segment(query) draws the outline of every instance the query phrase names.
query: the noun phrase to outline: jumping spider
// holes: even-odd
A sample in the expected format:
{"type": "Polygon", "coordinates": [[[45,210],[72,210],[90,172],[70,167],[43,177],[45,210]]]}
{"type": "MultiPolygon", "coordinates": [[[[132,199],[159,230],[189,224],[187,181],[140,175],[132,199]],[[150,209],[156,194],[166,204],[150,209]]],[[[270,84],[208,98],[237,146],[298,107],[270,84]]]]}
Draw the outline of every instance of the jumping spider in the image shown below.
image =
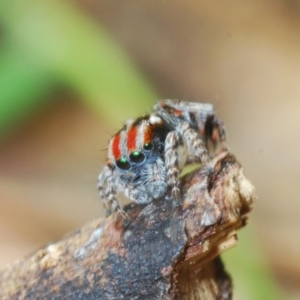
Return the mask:
{"type": "Polygon", "coordinates": [[[98,177],[98,185],[99,193],[105,204],[109,214],[110,208],[120,213],[123,218],[128,218],[117,198],[117,193],[122,190],[126,196],[133,201],[142,204],[148,203],[167,194],[168,190],[176,201],[180,202],[180,182],[179,175],[185,165],[195,162],[207,164],[218,148],[224,149],[225,131],[222,122],[216,118],[214,108],[211,104],[195,103],[176,100],[162,100],[157,103],[152,114],[128,121],[123,128],[112,137],[109,143],[107,163],[98,177]]]}

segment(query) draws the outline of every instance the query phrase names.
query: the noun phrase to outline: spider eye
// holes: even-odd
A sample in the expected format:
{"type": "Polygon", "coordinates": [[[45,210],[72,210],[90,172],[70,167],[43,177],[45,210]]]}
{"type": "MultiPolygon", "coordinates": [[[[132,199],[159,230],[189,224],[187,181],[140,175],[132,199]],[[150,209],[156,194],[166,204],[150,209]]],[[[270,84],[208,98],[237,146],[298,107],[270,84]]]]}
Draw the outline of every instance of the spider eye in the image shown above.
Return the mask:
{"type": "Polygon", "coordinates": [[[140,163],[144,162],[145,158],[144,154],[139,151],[135,151],[131,153],[130,156],[130,161],[136,163],[140,163]]]}
{"type": "Polygon", "coordinates": [[[124,170],[128,170],[130,168],[130,164],[126,158],[121,158],[117,161],[116,162],[117,167],[124,170]]]}
{"type": "Polygon", "coordinates": [[[152,144],[150,143],[146,143],[145,145],[144,143],[143,149],[147,151],[151,150],[152,148],[152,144]]]}

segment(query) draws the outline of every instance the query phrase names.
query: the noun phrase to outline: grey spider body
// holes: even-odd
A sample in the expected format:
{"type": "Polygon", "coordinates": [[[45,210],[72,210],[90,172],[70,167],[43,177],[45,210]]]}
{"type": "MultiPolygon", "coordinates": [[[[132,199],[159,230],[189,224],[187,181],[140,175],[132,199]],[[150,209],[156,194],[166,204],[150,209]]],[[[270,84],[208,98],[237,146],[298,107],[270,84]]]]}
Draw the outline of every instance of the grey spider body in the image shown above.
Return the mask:
{"type": "Polygon", "coordinates": [[[180,172],[185,165],[195,162],[208,163],[215,150],[220,143],[224,149],[225,133],[222,123],[216,117],[212,104],[194,103],[176,100],[161,100],[154,107],[154,112],[150,115],[139,118],[133,121],[128,121],[124,127],[110,139],[107,163],[98,178],[98,187],[100,195],[107,207],[119,212],[123,218],[127,216],[117,198],[117,193],[121,191],[132,201],[143,204],[165,195],[170,191],[172,196],[179,202],[180,196],[180,172]]]}

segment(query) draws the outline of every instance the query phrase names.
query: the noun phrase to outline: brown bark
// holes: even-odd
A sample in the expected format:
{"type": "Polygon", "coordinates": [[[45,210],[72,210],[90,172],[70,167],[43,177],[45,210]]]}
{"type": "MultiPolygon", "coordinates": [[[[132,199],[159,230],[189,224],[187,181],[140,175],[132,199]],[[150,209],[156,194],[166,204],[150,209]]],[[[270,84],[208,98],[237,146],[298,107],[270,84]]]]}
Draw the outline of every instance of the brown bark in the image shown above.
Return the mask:
{"type": "Polygon", "coordinates": [[[218,257],[220,253],[236,244],[236,231],[245,225],[247,213],[251,210],[255,195],[252,186],[244,176],[240,165],[231,154],[221,153],[211,164],[184,177],[182,181],[183,201],[182,206],[169,199],[159,199],[144,207],[134,203],[127,206],[126,210],[133,220],[127,225],[115,214],[103,220],[98,219],[71,234],[39,251],[33,255],[13,264],[0,273],[0,299],[231,299],[232,289],[231,281],[218,257]]]}

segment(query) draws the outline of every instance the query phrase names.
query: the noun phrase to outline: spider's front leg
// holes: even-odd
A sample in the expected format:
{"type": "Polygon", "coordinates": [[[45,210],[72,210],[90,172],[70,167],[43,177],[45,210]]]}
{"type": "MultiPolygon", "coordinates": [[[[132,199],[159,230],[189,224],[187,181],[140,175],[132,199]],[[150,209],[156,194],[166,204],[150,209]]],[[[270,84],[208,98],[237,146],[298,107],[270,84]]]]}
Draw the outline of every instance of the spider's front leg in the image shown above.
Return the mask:
{"type": "Polygon", "coordinates": [[[180,204],[181,193],[180,188],[180,181],[179,177],[182,166],[180,164],[182,157],[180,157],[179,149],[182,145],[182,141],[180,136],[178,132],[174,131],[168,133],[165,142],[165,167],[167,175],[167,186],[172,188],[171,193],[175,200],[180,204]]]}
{"type": "Polygon", "coordinates": [[[110,215],[113,211],[117,211],[125,221],[125,219],[129,220],[130,218],[126,212],[124,211],[117,198],[117,187],[116,180],[114,177],[114,170],[111,166],[107,165],[106,165],[101,172],[98,177],[98,188],[99,194],[102,200],[105,207],[106,215],[106,216],[110,215]]]}

